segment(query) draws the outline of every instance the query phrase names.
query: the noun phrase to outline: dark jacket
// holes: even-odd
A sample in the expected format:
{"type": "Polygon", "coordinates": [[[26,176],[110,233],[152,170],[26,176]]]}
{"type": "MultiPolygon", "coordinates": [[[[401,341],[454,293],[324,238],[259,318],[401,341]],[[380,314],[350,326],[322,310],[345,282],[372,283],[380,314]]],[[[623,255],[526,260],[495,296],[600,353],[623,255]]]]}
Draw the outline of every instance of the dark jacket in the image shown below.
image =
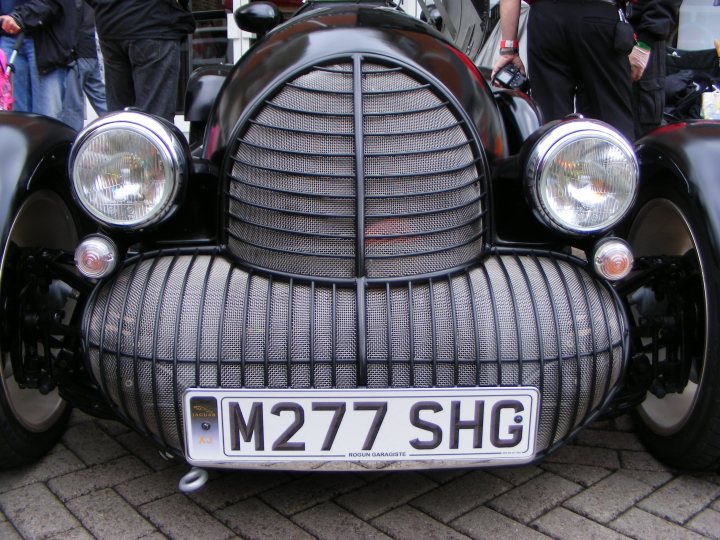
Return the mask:
{"type": "Polygon", "coordinates": [[[633,26],[638,40],[651,45],[658,41],[667,41],[673,34],[677,28],[680,6],[683,0],[631,0],[630,4],[631,10],[629,21],[633,26]]]}
{"type": "Polygon", "coordinates": [[[46,73],[57,67],[67,66],[75,60],[75,47],[79,22],[79,9],[77,0],[27,0],[17,4],[10,15],[24,31],[33,37],[35,48],[37,66],[41,73],[46,73]]]}
{"type": "Polygon", "coordinates": [[[195,30],[195,21],[187,6],[187,0],[86,0],[94,9],[97,32],[101,40],[166,39],[183,39],[195,30]]]}

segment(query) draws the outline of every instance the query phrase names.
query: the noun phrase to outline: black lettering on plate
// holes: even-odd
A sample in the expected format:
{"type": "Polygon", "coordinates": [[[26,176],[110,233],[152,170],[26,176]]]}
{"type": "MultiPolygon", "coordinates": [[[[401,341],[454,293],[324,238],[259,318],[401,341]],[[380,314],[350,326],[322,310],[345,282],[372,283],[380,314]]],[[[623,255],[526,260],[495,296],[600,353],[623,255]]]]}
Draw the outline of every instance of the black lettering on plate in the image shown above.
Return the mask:
{"type": "Polygon", "coordinates": [[[501,400],[494,404],[491,414],[491,441],[494,446],[500,448],[506,448],[516,446],[520,441],[522,437],[523,425],[509,425],[508,433],[513,436],[509,439],[501,439],[499,431],[500,427],[500,417],[503,409],[512,409],[515,414],[524,411],[524,406],[519,401],[513,400],[501,400]]]}
{"type": "Polygon", "coordinates": [[[294,413],[294,419],[292,423],[277,439],[272,446],[273,451],[305,451],[305,442],[289,442],[289,439],[301,429],[304,423],[304,411],[301,405],[291,402],[279,402],[272,407],[271,412],[274,416],[279,416],[284,412],[290,412],[294,413]]]}
{"type": "Polygon", "coordinates": [[[432,401],[421,401],[414,404],[410,410],[410,422],[414,427],[431,432],[433,436],[431,440],[427,441],[422,441],[417,438],[410,441],[411,446],[418,450],[429,450],[437,448],[442,443],[442,428],[436,424],[420,418],[420,412],[428,410],[434,413],[440,412],[444,409],[439,403],[432,401]]]}
{"type": "Polygon", "coordinates": [[[460,429],[473,429],[473,449],[482,448],[482,437],[484,410],[484,400],[475,400],[474,407],[474,418],[471,420],[460,420],[460,401],[451,401],[450,436],[449,449],[458,449],[459,445],[460,429]]]}
{"type": "Polygon", "coordinates": [[[343,402],[312,402],[312,411],[334,411],[333,417],[331,421],[321,449],[324,451],[330,451],[346,411],[346,404],[343,402]]]}
{"type": "Polygon", "coordinates": [[[255,449],[257,451],[264,450],[263,408],[262,403],[258,402],[253,402],[249,417],[249,422],[246,422],[239,405],[237,402],[230,402],[229,406],[230,418],[231,440],[231,449],[236,452],[241,450],[240,438],[247,443],[254,437],[255,449]]]}
{"type": "Polygon", "coordinates": [[[365,440],[362,450],[366,451],[371,450],[379,431],[387,411],[387,402],[354,402],[353,407],[356,411],[375,410],[375,415],[365,440]]]}

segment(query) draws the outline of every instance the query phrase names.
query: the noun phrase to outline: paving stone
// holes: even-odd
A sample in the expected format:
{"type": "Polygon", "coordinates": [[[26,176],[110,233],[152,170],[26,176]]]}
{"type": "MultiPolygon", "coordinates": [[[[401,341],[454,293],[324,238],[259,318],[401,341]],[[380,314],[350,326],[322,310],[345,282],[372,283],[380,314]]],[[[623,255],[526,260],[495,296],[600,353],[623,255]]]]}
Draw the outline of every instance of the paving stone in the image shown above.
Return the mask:
{"type": "Polygon", "coordinates": [[[168,538],[167,536],[159,532],[156,532],[149,535],[145,536],[138,540],[167,540],[168,538]]]}
{"type": "Polygon", "coordinates": [[[632,506],[641,499],[652,492],[652,488],[644,483],[625,475],[623,471],[618,471],[579,494],[565,502],[563,506],[580,514],[602,523],[607,523],[632,506]]]}
{"type": "Polygon", "coordinates": [[[156,447],[136,432],[131,431],[116,436],[116,440],[126,449],[154,470],[158,471],[168,469],[184,462],[164,459],[156,447]]]}
{"type": "Polygon", "coordinates": [[[509,490],[513,487],[510,483],[487,473],[483,471],[474,471],[474,472],[435,489],[414,500],[411,504],[437,519],[446,523],[509,490]]]}
{"type": "Polygon", "coordinates": [[[115,486],[116,491],[126,500],[131,504],[137,506],[163,498],[178,492],[178,484],[180,479],[187,469],[186,465],[177,465],[173,468],[155,472],[148,474],[120,483],[115,486]]]}
{"type": "Polygon", "coordinates": [[[63,447],[62,450],[49,454],[33,465],[17,469],[6,470],[0,471],[0,493],[37,482],[44,482],[52,478],[66,474],[86,467],[86,465],[81,461],[71,452],[63,447]]]}
{"type": "Polygon", "coordinates": [[[647,484],[654,488],[657,488],[670,481],[673,477],[672,473],[659,471],[648,471],[629,469],[623,469],[623,474],[647,484]]]}
{"type": "Polygon", "coordinates": [[[84,528],[76,528],[69,531],[66,531],[49,537],[43,540],[95,540],[94,536],[84,528]]]}
{"type": "Polygon", "coordinates": [[[94,417],[76,408],[73,409],[68,422],[68,426],[72,426],[83,423],[88,422],[96,421],[95,417],[94,417]]]}
{"type": "Polygon", "coordinates": [[[437,469],[433,470],[421,471],[420,474],[439,484],[443,484],[467,474],[471,474],[472,470],[464,469],[437,469]]]}
{"type": "Polygon", "coordinates": [[[712,504],[712,508],[715,510],[720,511],[720,499],[718,499],[712,504]]]}
{"type": "Polygon", "coordinates": [[[112,437],[115,438],[122,434],[132,432],[132,429],[126,425],[116,420],[94,418],[93,421],[97,425],[104,431],[112,437]]]}
{"type": "Polygon", "coordinates": [[[537,519],[533,524],[538,530],[548,535],[557,540],[575,540],[579,538],[598,540],[610,540],[625,539],[627,537],[597,523],[568,510],[563,508],[557,508],[537,519]]]}
{"type": "Polygon", "coordinates": [[[702,478],[707,481],[720,485],[720,474],[710,474],[702,473],[702,478]]]}
{"type": "Polygon", "coordinates": [[[98,465],[49,480],[48,485],[53,492],[64,501],[125,482],[134,478],[148,474],[150,470],[134,456],[127,456],[116,460],[98,465]]]}
{"type": "Polygon", "coordinates": [[[86,465],[93,465],[105,462],[112,459],[127,455],[128,451],[102,430],[93,422],[86,422],[68,428],[62,438],[63,443],[81,459],[86,465]]]}
{"type": "Polygon", "coordinates": [[[43,484],[37,483],[10,491],[0,495],[0,508],[23,538],[30,540],[42,538],[78,527],[80,524],[55,496],[43,484]]]}
{"type": "Polygon", "coordinates": [[[569,497],[570,497],[583,489],[578,485],[552,473],[545,472],[541,475],[489,502],[488,506],[523,523],[528,523],[569,497]]]}
{"type": "Polygon", "coordinates": [[[369,484],[337,498],[336,503],[363,519],[368,520],[401,505],[418,496],[427,492],[437,486],[435,482],[417,473],[405,473],[387,475],[369,484]]]}
{"type": "Polygon", "coordinates": [[[216,517],[241,536],[249,540],[261,540],[271,538],[299,540],[312,539],[311,535],[255,497],[252,497],[217,512],[216,517]]]}
{"type": "Polygon", "coordinates": [[[320,539],[336,540],[340,537],[344,540],[358,540],[385,539],[389,538],[384,533],[362,520],[332,503],[327,502],[293,516],[294,521],[306,530],[320,539]]]}
{"type": "Polygon", "coordinates": [[[280,471],[263,472],[257,471],[239,471],[241,472],[225,473],[221,476],[208,482],[202,489],[189,495],[192,500],[210,512],[214,512],[220,509],[290,481],[290,476],[280,471]]]}
{"type": "Polygon", "coordinates": [[[717,539],[720,538],[720,512],[710,509],[705,509],[694,517],[687,523],[686,527],[692,530],[711,538],[717,539]]]}
{"type": "Polygon", "coordinates": [[[22,538],[11,524],[6,521],[0,523],[0,537],[4,540],[22,540],[22,538]]]}
{"type": "Polygon", "coordinates": [[[720,486],[689,476],[683,476],[673,480],[639,503],[639,507],[660,517],[682,524],[695,514],[701,511],[711,503],[720,493],[720,486]]]}
{"type": "Polygon", "coordinates": [[[617,450],[623,450],[644,451],[644,447],[636,435],[631,432],[625,432],[601,430],[583,430],[577,436],[575,442],[580,445],[590,446],[600,448],[605,448],[617,450]]]}
{"type": "Polygon", "coordinates": [[[646,452],[622,451],[620,453],[620,458],[624,469],[631,469],[664,472],[672,472],[672,469],[657,460],[650,454],[646,452]]]}
{"type": "Polygon", "coordinates": [[[547,536],[486,507],[482,506],[457,519],[450,524],[453,528],[476,540],[518,539],[529,540],[547,539],[547,536]]]}
{"type": "Polygon", "coordinates": [[[571,481],[579,484],[585,487],[589,487],[606,477],[610,475],[613,471],[608,469],[587,465],[552,463],[541,463],[542,469],[556,474],[571,481]]]}
{"type": "Polygon", "coordinates": [[[488,469],[489,473],[516,486],[520,485],[537,476],[542,474],[543,470],[537,466],[527,465],[528,466],[516,467],[501,467],[488,469]]]}
{"type": "Polygon", "coordinates": [[[637,508],[632,508],[626,513],[613,521],[608,526],[637,540],[700,540],[704,537],[673,523],[660,518],[637,508]]]}
{"type": "Polygon", "coordinates": [[[116,493],[109,489],[94,493],[68,501],[67,506],[88,530],[98,538],[109,538],[114,536],[126,539],[137,539],[155,531],[155,527],[141,516],[116,493]]]}
{"type": "Polygon", "coordinates": [[[603,448],[596,448],[576,445],[572,444],[564,447],[546,457],[545,462],[551,463],[574,464],[596,466],[612,469],[616,469],[620,468],[620,463],[617,451],[603,448]]]}
{"type": "Polygon", "coordinates": [[[261,494],[261,498],[284,515],[290,515],[330,499],[338,495],[355,489],[365,484],[355,475],[347,473],[320,473],[301,476],[290,482],[261,494]]]}
{"type": "Polygon", "coordinates": [[[425,539],[462,540],[468,537],[450,528],[427,515],[411,507],[405,505],[387,513],[374,520],[372,524],[396,540],[415,540],[419,538],[425,539]]]}
{"type": "Polygon", "coordinates": [[[222,523],[199,507],[185,496],[177,494],[166,498],[146,504],[140,507],[140,512],[163,532],[175,540],[197,540],[199,536],[216,540],[234,537],[234,533],[226,527],[222,523]]]}

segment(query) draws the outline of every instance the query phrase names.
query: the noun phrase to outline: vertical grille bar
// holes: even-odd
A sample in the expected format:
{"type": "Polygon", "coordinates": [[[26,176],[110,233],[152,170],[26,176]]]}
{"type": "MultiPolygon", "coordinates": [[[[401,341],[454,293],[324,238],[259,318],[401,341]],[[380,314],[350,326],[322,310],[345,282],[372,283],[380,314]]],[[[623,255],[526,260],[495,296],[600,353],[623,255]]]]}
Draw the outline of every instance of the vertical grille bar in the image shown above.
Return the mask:
{"type": "MultiPolygon", "coordinates": [[[[598,356],[597,333],[595,318],[590,318],[590,327],[592,346],[592,356],[593,360],[592,365],[593,367],[590,385],[590,394],[585,412],[583,416],[583,422],[587,421],[589,415],[594,403],[596,390],[598,356]]],[[[592,309],[587,287],[582,287],[583,295],[586,304],[586,308],[588,312],[592,309]]],[[[576,268],[575,270],[575,275],[579,282],[582,282],[582,276],[576,268]]]]}
{"type": "MultiPolygon", "coordinates": [[[[554,419],[552,423],[552,433],[549,440],[551,445],[556,440],[560,416],[560,410],[562,395],[562,371],[561,367],[562,357],[562,348],[560,335],[559,318],[556,307],[554,302],[550,302],[550,308],[552,315],[552,319],[555,329],[555,335],[557,351],[558,368],[557,399],[555,410],[554,419]]],[[[536,253],[532,251],[532,258],[544,282],[548,295],[552,300],[552,289],[549,280],[549,278],[536,253]]]]}
{"type": "MultiPolygon", "coordinates": [[[[140,381],[138,349],[138,339],[133,339],[133,364],[134,382],[137,417],[140,418],[142,430],[145,434],[150,432],[144,412],[143,403],[140,388],[140,381]]],[[[140,328],[141,314],[144,313],[144,301],[146,297],[147,289],[152,275],[156,268],[159,259],[154,258],[143,284],[138,311],[135,322],[134,335],[138,337],[140,328]]]]}
{"type": "Polygon", "coordinates": [[[518,376],[519,384],[523,386],[523,361],[524,349],[522,339],[522,334],[520,326],[520,317],[518,303],[508,270],[504,259],[500,259],[500,267],[505,280],[512,297],[512,305],[514,313],[514,319],[516,334],[516,338],[518,353],[518,376]]]}
{"type": "Polygon", "coordinates": [[[161,440],[165,446],[170,446],[165,432],[165,426],[161,419],[160,408],[160,395],[157,378],[158,370],[159,338],[160,320],[169,281],[180,256],[180,252],[176,251],[172,259],[160,292],[160,298],[156,310],[155,319],[153,329],[153,343],[151,359],[152,392],[153,400],[153,406],[161,440]]]}
{"type": "Polygon", "coordinates": [[[356,276],[361,277],[366,276],[365,257],[365,188],[364,137],[363,107],[362,70],[362,57],[356,54],[353,58],[353,114],[355,142],[355,168],[356,190],[356,276]]]}
{"type": "MultiPolygon", "coordinates": [[[[540,317],[537,302],[536,295],[531,294],[530,297],[537,335],[541,337],[538,339],[539,357],[540,370],[539,377],[539,386],[541,390],[544,389],[544,375],[546,354],[542,334],[540,323],[540,317]]],[[[524,280],[529,291],[533,289],[526,268],[521,262],[517,253],[515,253],[514,258],[520,269],[524,280]]],[[[522,383],[522,374],[520,377],[522,383]]]]}
{"type": "Polygon", "coordinates": [[[213,267],[215,261],[215,257],[212,257],[206,271],[202,289],[202,294],[200,297],[199,314],[196,329],[196,351],[195,374],[195,385],[198,387],[202,386],[201,381],[200,369],[202,358],[202,339],[204,326],[202,324],[203,319],[202,315],[204,312],[209,280],[213,267]]]}

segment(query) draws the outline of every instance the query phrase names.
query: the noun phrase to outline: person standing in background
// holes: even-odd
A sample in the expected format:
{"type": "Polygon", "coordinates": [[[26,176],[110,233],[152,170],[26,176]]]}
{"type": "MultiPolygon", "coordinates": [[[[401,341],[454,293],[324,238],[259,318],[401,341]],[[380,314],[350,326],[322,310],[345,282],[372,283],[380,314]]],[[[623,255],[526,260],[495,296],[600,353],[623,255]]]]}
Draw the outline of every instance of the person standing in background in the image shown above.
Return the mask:
{"type": "MultiPolygon", "coordinates": [[[[538,105],[545,121],[560,119],[576,112],[576,99],[582,91],[583,109],[579,111],[587,117],[599,119],[613,126],[631,141],[634,135],[629,56],[633,47],[633,33],[630,25],[621,21],[618,6],[613,0],[534,0],[529,11],[527,27],[527,50],[531,95],[538,105]]],[[[493,76],[508,63],[514,63],[524,74],[525,70],[518,53],[517,32],[521,0],[500,0],[501,48],[493,69],[493,76]]]]}
{"type": "Polygon", "coordinates": [[[633,26],[637,40],[637,44],[630,56],[631,68],[633,75],[632,101],[634,116],[635,137],[639,137],[662,124],[665,101],[666,51],[667,42],[676,30],[682,0],[632,0],[628,5],[628,20],[633,26]],[[637,77],[638,71],[643,76],[637,77]]]}
{"type": "MultiPolygon", "coordinates": [[[[37,69],[33,36],[27,33],[23,40],[14,63],[13,84],[13,92],[14,100],[13,111],[35,112],[32,106],[39,104],[39,73],[37,69]]],[[[0,33],[0,47],[9,59],[17,38],[17,34],[11,34],[2,29],[0,33]]],[[[0,0],[0,25],[4,26],[4,20],[1,16],[9,15],[22,0],[0,0]]]]}
{"type": "Polygon", "coordinates": [[[195,30],[195,21],[189,9],[187,0],[86,0],[94,9],[97,32],[104,61],[107,102],[109,112],[127,107],[136,107],[144,111],[164,118],[172,122],[175,114],[180,68],[180,49],[182,41],[195,30]]]}
{"type": "Polygon", "coordinates": [[[71,65],[75,59],[74,49],[77,37],[79,0],[27,0],[16,4],[9,14],[0,17],[3,32],[14,37],[21,31],[32,35],[38,74],[38,91],[31,87],[32,112],[59,119],[62,113],[65,87],[65,80],[71,65]]]}
{"type": "Polygon", "coordinates": [[[65,93],[61,120],[77,130],[83,129],[84,121],[84,114],[85,96],[87,96],[98,117],[104,115],[107,111],[105,84],[98,59],[94,17],[93,11],[87,3],[81,2],[80,7],[78,41],[75,48],[77,58],[66,78],[65,93]]]}

